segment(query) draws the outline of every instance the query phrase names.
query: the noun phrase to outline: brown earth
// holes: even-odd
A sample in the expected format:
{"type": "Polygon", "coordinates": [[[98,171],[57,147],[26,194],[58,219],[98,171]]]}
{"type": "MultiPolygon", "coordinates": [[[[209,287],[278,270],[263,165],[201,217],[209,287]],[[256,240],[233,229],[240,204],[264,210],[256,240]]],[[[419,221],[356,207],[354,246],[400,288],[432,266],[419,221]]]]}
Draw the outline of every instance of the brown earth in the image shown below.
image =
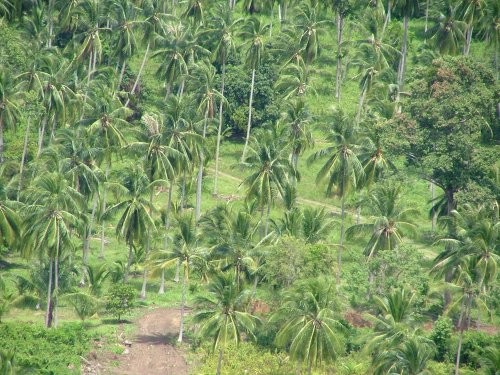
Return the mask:
{"type": "Polygon", "coordinates": [[[158,308],[142,316],[133,324],[137,327],[134,336],[127,338],[123,337],[124,353],[116,355],[110,353],[99,355],[90,355],[83,367],[89,369],[84,374],[119,375],[180,375],[189,374],[189,366],[185,358],[185,351],[180,347],[176,346],[179,330],[180,316],[179,309],[169,308],[158,308]]]}

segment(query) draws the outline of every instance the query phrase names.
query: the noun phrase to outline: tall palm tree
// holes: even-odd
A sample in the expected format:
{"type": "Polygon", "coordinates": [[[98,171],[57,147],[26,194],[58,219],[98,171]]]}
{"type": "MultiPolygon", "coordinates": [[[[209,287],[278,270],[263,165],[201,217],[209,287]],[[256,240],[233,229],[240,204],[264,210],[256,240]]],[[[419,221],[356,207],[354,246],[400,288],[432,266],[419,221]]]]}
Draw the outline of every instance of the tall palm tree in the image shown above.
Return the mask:
{"type": "Polygon", "coordinates": [[[344,36],[345,20],[349,12],[351,7],[350,0],[330,0],[333,9],[336,16],[337,38],[337,46],[336,57],[337,61],[336,76],[336,84],[335,97],[340,103],[341,93],[342,65],[342,60],[344,52],[342,49],[345,43],[343,38],[344,36]]]}
{"type": "Polygon", "coordinates": [[[336,359],[343,351],[341,333],[344,327],[336,318],[335,309],[335,300],[333,294],[334,289],[331,284],[322,280],[313,279],[302,283],[284,296],[284,303],[271,319],[284,322],[277,334],[276,339],[277,346],[288,348],[292,358],[306,364],[308,374],[311,374],[313,368],[324,362],[328,363],[336,359]]]}
{"type": "Polygon", "coordinates": [[[431,41],[441,54],[454,54],[458,53],[460,44],[464,39],[464,33],[466,26],[465,22],[456,19],[456,5],[450,1],[446,1],[443,12],[437,17],[435,26],[428,31],[431,35],[431,41]]]}
{"type": "Polygon", "coordinates": [[[416,226],[411,221],[411,217],[418,215],[418,210],[405,208],[401,203],[401,188],[398,186],[382,186],[374,189],[370,195],[369,199],[370,205],[373,210],[374,222],[366,224],[357,224],[349,228],[346,233],[348,239],[363,234],[369,234],[370,238],[364,250],[365,255],[369,258],[376,256],[378,251],[389,250],[393,250],[398,247],[406,233],[415,233],[416,226]]]}
{"type": "MultiPolygon", "coordinates": [[[[152,116],[145,115],[142,119],[142,123],[144,127],[143,131],[139,134],[138,141],[129,144],[128,148],[135,153],[138,157],[144,156],[144,168],[151,186],[156,185],[164,185],[175,178],[176,170],[176,161],[180,156],[177,150],[167,145],[167,140],[163,128],[164,124],[156,118],[152,116]]],[[[146,251],[145,257],[148,257],[150,252],[152,235],[151,230],[147,230],[146,251]]],[[[147,270],[145,267],[141,295],[142,300],[146,298],[147,270]]],[[[153,187],[149,192],[149,214],[152,215],[153,199],[153,187]]]]}
{"type": "Polygon", "coordinates": [[[408,43],[408,38],[409,22],[411,18],[418,16],[419,6],[419,2],[416,0],[396,0],[394,4],[395,10],[403,19],[403,35],[401,47],[401,56],[398,68],[397,82],[399,86],[400,91],[404,90],[403,89],[407,55],[408,43]]]}
{"type": "Polygon", "coordinates": [[[21,219],[15,209],[11,205],[7,197],[4,184],[0,181],[0,243],[5,244],[12,246],[18,240],[21,235],[21,228],[22,223],[21,219]]]}
{"type": "Polygon", "coordinates": [[[249,293],[245,290],[240,290],[235,281],[234,275],[230,273],[226,275],[219,273],[208,286],[209,296],[197,296],[196,303],[199,309],[193,317],[193,321],[201,324],[200,333],[205,337],[209,337],[213,339],[213,351],[219,350],[218,364],[216,374],[219,375],[221,370],[223,357],[224,348],[231,343],[238,344],[242,339],[242,333],[248,338],[255,338],[254,332],[259,320],[258,318],[245,311],[249,297],[249,293]]]}
{"type": "Polygon", "coordinates": [[[446,238],[439,241],[447,246],[434,260],[433,272],[440,274],[444,272],[451,272],[454,274],[459,271],[459,265],[472,264],[474,269],[474,280],[481,287],[488,287],[496,280],[498,264],[500,257],[497,252],[500,247],[500,224],[495,218],[491,210],[484,207],[475,207],[468,205],[464,205],[462,209],[458,211],[452,211],[450,219],[457,235],[453,238],[446,238]]]}
{"type": "MultiPolygon", "coordinates": [[[[216,75],[215,69],[210,63],[204,63],[202,64],[198,64],[193,70],[193,83],[197,89],[196,91],[197,101],[199,104],[198,109],[203,118],[202,138],[204,143],[206,138],[209,123],[214,119],[217,101],[223,101],[224,99],[221,93],[216,88],[216,83],[215,79],[216,75]]],[[[195,218],[198,222],[201,216],[201,208],[203,168],[205,163],[206,156],[205,155],[204,144],[202,144],[198,154],[199,154],[199,161],[197,179],[196,195],[195,218]]]]}
{"type": "Polygon", "coordinates": [[[315,153],[308,158],[308,163],[310,164],[319,159],[325,157],[329,158],[319,171],[316,178],[318,184],[326,178],[328,179],[326,193],[327,196],[337,195],[341,200],[341,217],[340,240],[338,255],[338,264],[337,283],[340,283],[341,269],[341,257],[344,240],[345,206],[345,198],[351,191],[355,190],[361,186],[364,178],[364,171],[360,160],[358,159],[359,147],[355,142],[358,140],[355,122],[341,111],[337,111],[334,115],[330,130],[329,131],[328,138],[332,145],[315,153]]]}
{"type": "Polygon", "coordinates": [[[330,23],[329,20],[323,20],[319,17],[321,12],[319,5],[311,6],[306,3],[300,7],[299,11],[294,20],[294,25],[295,35],[300,34],[300,42],[301,50],[306,68],[306,81],[311,63],[320,56],[321,52],[320,36],[325,32],[326,28],[330,23]]]}
{"type": "Polygon", "coordinates": [[[260,65],[265,51],[265,41],[266,33],[269,27],[269,25],[262,23],[258,18],[249,18],[247,22],[242,26],[241,37],[246,40],[245,44],[248,46],[246,50],[246,66],[251,69],[252,73],[250,94],[249,99],[249,108],[247,128],[245,142],[241,158],[241,162],[245,161],[249,143],[252,123],[253,99],[255,80],[255,74],[257,69],[260,65]]]}
{"type": "Polygon", "coordinates": [[[247,187],[247,191],[246,195],[247,199],[256,199],[261,210],[261,219],[264,212],[264,208],[267,207],[263,237],[268,236],[269,220],[271,207],[277,196],[283,196],[284,186],[287,185],[290,177],[299,178],[300,176],[288,159],[286,147],[279,143],[274,138],[272,134],[263,132],[259,136],[259,141],[255,141],[250,149],[250,153],[243,166],[251,170],[253,172],[243,180],[242,184],[247,187]]]}
{"type": "Polygon", "coordinates": [[[307,92],[311,92],[316,95],[317,92],[307,79],[307,74],[305,65],[302,59],[298,59],[296,64],[289,64],[284,67],[276,83],[276,88],[282,93],[284,100],[295,99],[301,99],[307,92]]]}
{"type": "Polygon", "coordinates": [[[142,12],[145,18],[141,24],[143,32],[143,42],[146,46],[143,59],[135,81],[131,90],[125,106],[128,106],[130,100],[130,96],[132,96],[136,90],[140,81],[141,76],[149,56],[150,49],[155,46],[155,43],[157,36],[160,32],[164,32],[165,23],[166,19],[170,19],[170,17],[160,10],[161,5],[161,1],[157,0],[145,0],[142,5],[142,12]]]}
{"type": "Polygon", "coordinates": [[[463,50],[463,55],[469,55],[472,38],[473,30],[474,26],[479,22],[480,23],[484,15],[487,5],[486,0],[469,0],[467,1],[461,1],[458,6],[461,14],[462,18],[466,25],[465,38],[465,44],[463,50]]]}
{"type": "Polygon", "coordinates": [[[295,170],[298,170],[299,156],[306,150],[314,145],[314,141],[309,127],[311,116],[309,113],[304,100],[299,99],[286,102],[286,110],[283,121],[285,122],[285,135],[291,147],[291,154],[290,156],[292,164],[295,170]]]}
{"type": "Polygon", "coordinates": [[[72,249],[71,233],[86,217],[81,214],[83,206],[83,196],[71,187],[61,174],[51,173],[40,176],[27,192],[26,201],[30,204],[26,205],[26,223],[29,223],[24,233],[23,240],[23,252],[26,257],[38,252],[42,259],[45,252],[49,259],[49,274],[47,298],[46,326],[51,328],[53,317],[57,327],[58,313],[59,266],[65,250],[72,249]]]}
{"type": "Polygon", "coordinates": [[[142,196],[150,192],[151,186],[147,175],[140,167],[135,166],[123,172],[120,177],[120,182],[115,185],[119,193],[123,196],[118,203],[110,207],[107,211],[111,214],[115,212],[121,212],[121,215],[116,226],[116,234],[118,238],[123,238],[128,246],[128,259],[126,269],[124,275],[124,282],[128,282],[129,275],[134,253],[133,250],[137,245],[142,245],[144,240],[147,238],[148,232],[156,230],[155,225],[150,213],[154,209],[148,200],[142,196]]]}
{"type": "MultiPolygon", "coordinates": [[[[125,107],[124,107],[118,99],[111,93],[109,88],[104,87],[104,85],[99,84],[94,88],[91,110],[78,124],[86,126],[88,136],[93,147],[100,149],[101,158],[101,164],[105,163],[105,181],[108,177],[112,166],[112,158],[126,143],[125,137],[123,132],[130,125],[126,118],[133,112],[125,107]]],[[[102,184],[101,200],[102,204],[101,211],[102,213],[106,212],[106,206],[107,184],[102,184]]],[[[104,257],[104,235],[105,223],[104,216],[102,216],[101,229],[101,247],[100,256],[104,257]]]]}
{"type": "Polygon", "coordinates": [[[128,60],[135,54],[137,47],[137,42],[134,30],[139,23],[137,16],[138,9],[133,3],[128,0],[117,0],[112,2],[111,10],[115,16],[114,20],[113,34],[114,40],[112,57],[118,59],[117,63],[122,66],[116,87],[119,90],[121,84],[123,79],[128,60]]]}
{"type": "Polygon", "coordinates": [[[15,87],[13,77],[6,69],[2,68],[0,71],[0,163],[3,163],[4,141],[4,128],[14,127],[20,118],[20,109],[17,100],[19,95],[15,87]]]}
{"type": "MultiPolygon", "coordinates": [[[[239,19],[233,20],[231,11],[225,11],[225,6],[221,5],[217,10],[218,16],[210,19],[209,27],[206,32],[214,44],[211,55],[212,61],[217,61],[221,67],[221,84],[219,92],[222,97],[224,96],[225,87],[226,67],[228,56],[236,50],[236,33],[243,20],[239,19]]],[[[219,104],[219,117],[215,158],[215,171],[213,193],[215,196],[218,191],[219,159],[220,151],[220,147],[222,132],[224,101],[221,100],[219,104]]]]}
{"type": "Polygon", "coordinates": [[[242,276],[251,274],[256,269],[256,264],[252,253],[258,245],[254,245],[254,237],[257,230],[258,226],[252,223],[253,217],[248,212],[242,211],[234,212],[226,206],[218,206],[210,211],[203,217],[201,222],[204,233],[208,239],[208,243],[212,246],[211,250],[214,257],[221,260],[223,270],[230,268],[234,268],[235,274],[235,281],[239,289],[242,285],[242,276]]]}
{"type": "Polygon", "coordinates": [[[184,214],[177,217],[177,228],[174,240],[174,245],[172,249],[160,250],[153,256],[153,268],[157,270],[162,270],[178,264],[182,265],[183,269],[181,307],[180,316],[180,326],[178,342],[183,342],[186,296],[190,272],[197,267],[201,269],[206,261],[206,250],[200,246],[200,234],[198,231],[192,214],[184,214]]]}

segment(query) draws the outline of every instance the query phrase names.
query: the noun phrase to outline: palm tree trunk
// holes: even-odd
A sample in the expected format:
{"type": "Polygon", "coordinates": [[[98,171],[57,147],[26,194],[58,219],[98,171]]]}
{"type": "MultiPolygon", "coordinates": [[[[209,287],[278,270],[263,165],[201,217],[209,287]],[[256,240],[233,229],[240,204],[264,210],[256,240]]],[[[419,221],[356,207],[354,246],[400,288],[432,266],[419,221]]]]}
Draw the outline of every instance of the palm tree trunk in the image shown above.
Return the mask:
{"type": "Polygon", "coordinates": [[[52,106],[52,101],[50,100],[48,105],[47,112],[42,123],[42,127],[39,131],[38,145],[37,156],[37,160],[41,154],[43,146],[43,141],[45,134],[45,130],[49,120],[51,108],[52,106]]]}
{"type": "MultiPolygon", "coordinates": [[[[130,92],[130,95],[133,95],[137,87],[145,65],[149,52],[150,47],[150,43],[148,42],[144,56],[143,60],[141,64],[140,69],[138,73],[137,77],[132,88],[130,92]]],[[[130,98],[128,98],[126,102],[125,107],[127,107],[130,101],[130,98]]]]}
{"type": "Polygon", "coordinates": [[[52,304],[52,290],[53,268],[53,263],[52,259],[49,259],[49,278],[48,282],[47,299],[46,322],[46,328],[50,328],[52,324],[52,313],[53,309],[52,304]]]}
{"type": "Polygon", "coordinates": [[[361,116],[363,106],[366,96],[368,90],[367,89],[367,82],[365,82],[364,86],[363,86],[361,95],[360,95],[357,113],[356,116],[356,124],[359,124],[361,116]]]}
{"type": "Polygon", "coordinates": [[[265,226],[265,237],[267,237],[269,228],[269,223],[271,207],[271,202],[269,201],[267,209],[266,219],[265,226]]]}
{"type": "Polygon", "coordinates": [[[269,37],[272,38],[273,28],[274,10],[274,2],[271,2],[271,7],[270,22],[269,37]]]}
{"type": "MultiPolygon", "coordinates": [[[[105,237],[105,222],[104,218],[101,218],[102,223],[101,224],[101,233],[100,250],[99,259],[104,259],[105,237]]],[[[102,203],[102,207],[101,216],[105,214],[106,208],[106,199],[107,191],[106,186],[107,185],[103,184],[102,203]]],[[[109,173],[111,165],[111,161],[109,158],[108,161],[106,168],[105,175],[105,179],[107,180],[109,173]]]]}
{"type": "Polygon", "coordinates": [[[119,79],[116,88],[116,90],[119,90],[124,77],[124,75],[126,67],[126,61],[124,61],[122,65],[122,67],[120,71],[119,79]]]}
{"type": "Polygon", "coordinates": [[[184,311],[186,300],[186,294],[187,276],[187,272],[186,265],[184,265],[184,273],[182,285],[181,307],[180,316],[180,329],[179,333],[178,342],[182,342],[183,340],[184,317],[184,311]]]}
{"type": "MultiPolygon", "coordinates": [[[[172,197],[173,187],[173,183],[171,180],[169,187],[167,206],[166,210],[165,219],[165,232],[167,232],[168,229],[170,224],[169,221],[169,216],[171,207],[172,197]]],[[[165,293],[165,271],[166,270],[162,269],[160,286],[158,294],[160,294],[161,295],[165,293]]],[[[165,233],[164,241],[164,246],[165,250],[167,250],[168,242],[167,234],[165,233]]]]}
{"type": "Polygon", "coordinates": [[[468,56],[470,52],[471,40],[473,31],[473,27],[472,25],[468,25],[466,32],[466,42],[464,47],[463,54],[466,56],[468,56]]]}
{"type": "MultiPolygon", "coordinates": [[[[461,354],[461,350],[463,338],[464,326],[463,321],[464,313],[464,306],[462,305],[459,322],[461,323],[459,328],[460,330],[459,340],[455,365],[455,375],[459,375],[460,358],[461,354]]],[[[467,298],[467,306],[465,306],[465,307],[466,312],[469,308],[470,310],[471,299],[472,299],[469,295],[467,298]]]]}
{"type": "Polygon", "coordinates": [[[48,9],[48,34],[47,47],[50,48],[52,47],[53,27],[53,16],[54,0],[49,0],[48,9]]]}
{"type": "Polygon", "coordinates": [[[246,158],[246,154],[247,152],[250,135],[252,119],[252,110],[253,98],[255,79],[255,74],[256,70],[255,67],[252,71],[251,89],[250,93],[249,104],[249,110],[248,119],[247,130],[246,134],[245,143],[241,159],[241,162],[244,162],[246,158]]]}
{"type": "Polygon", "coordinates": [[[170,83],[166,83],[166,93],[164,99],[165,100],[167,100],[171,92],[171,85],[170,83]]]}
{"type": "Polygon", "coordinates": [[[392,1],[388,1],[387,8],[386,16],[383,27],[380,39],[381,42],[388,24],[391,20],[391,15],[392,1]]]}
{"type": "MultiPolygon", "coordinates": [[[[214,184],[213,195],[218,195],[218,182],[219,164],[219,160],[221,139],[223,116],[223,100],[221,100],[219,107],[219,122],[218,127],[216,147],[215,164],[215,169],[214,184]]],[[[222,62],[221,90],[221,96],[224,97],[225,84],[226,60],[224,55],[222,62]]]]}
{"type": "Polygon", "coordinates": [[[336,280],[337,286],[340,286],[341,274],[342,256],[343,244],[344,240],[345,210],[345,197],[346,196],[342,195],[341,200],[341,220],[340,237],[340,241],[338,253],[338,267],[336,280]]]}
{"type": "MultiPolygon", "coordinates": [[[[196,200],[195,213],[195,221],[198,222],[201,217],[202,185],[203,174],[204,158],[203,146],[201,147],[199,164],[197,178],[196,200]]],[[[208,107],[206,108],[204,119],[204,123],[202,137],[205,142],[207,128],[208,118],[208,107]]]]}
{"type": "Polygon", "coordinates": [[[312,355],[311,358],[309,360],[308,369],[307,371],[308,375],[311,375],[312,371],[312,363],[313,365],[312,355]]]}
{"type": "Polygon", "coordinates": [[[129,252],[128,257],[127,264],[124,276],[124,282],[126,283],[128,282],[131,265],[132,264],[133,252],[132,243],[129,243],[129,252]]]}
{"type": "MultiPolygon", "coordinates": [[[[433,205],[431,215],[432,215],[431,222],[431,230],[433,234],[435,232],[436,220],[436,214],[433,205]]],[[[433,203],[435,199],[435,185],[432,181],[431,184],[431,199],[433,203]]]]}
{"type": "Polygon", "coordinates": [[[182,212],[184,210],[186,197],[186,170],[184,169],[181,183],[181,187],[180,206],[180,211],[182,212]]]}
{"type": "MultiPolygon", "coordinates": [[[[30,125],[30,120],[28,119],[25,135],[23,147],[23,151],[22,156],[19,173],[19,181],[17,195],[16,199],[19,203],[20,196],[20,193],[22,189],[22,180],[24,167],[26,160],[28,144],[30,125]]],[[[2,121],[1,118],[0,121],[2,121]]]]}
{"type": "Polygon", "coordinates": [[[222,347],[221,349],[219,349],[218,363],[217,364],[216,375],[220,375],[222,363],[223,353],[222,347]]]}
{"type": "Polygon", "coordinates": [[[398,83],[399,91],[403,91],[404,82],[404,78],[406,65],[407,51],[407,44],[408,34],[409,22],[409,18],[408,16],[404,16],[404,28],[402,45],[401,52],[401,57],[398,69],[398,83]]]}
{"type": "MultiPolygon", "coordinates": [[[[146,300],[147,286],[147,276],[148,272],[146,267],[144,267],[143,278],[143,282],[141,290],[140,297],[142,300],[146,300]]],[[[150,252],[151,244],[151,232],[149,226],[147,229],[146,256],[146,260],[148,257],[150,252]]],[[[149,208],[149,212],[150,216],[152,214],[153,198],[153,189],[151,188],[149,200],[150,207],[149,208]]]]}
{"type": "Polygon", "coordinates": [[[426,34],[428,30],[428,20],[429,10],[430,0],[426,0],[425,18],[425,23],[424,30],[426,34]]]}
{"type": "Polygon", "coordinates": [[[160,295],[166,294],[165,293],[165,271],[163,268],[161,274],[160,287],[158,293],[160,295]]]}
{"type": "Polygon", "coordinates": [[[342,53],[341,49],[343,34],[344,23],[344,19],[342,15],[340,9],[337,12],[337,58],[336,81],[336,88],[335,97],[340,103],[341,94],[340,90],[341,86],[342,66],[342,53]]]}
{"type": "Polygon", "coordinates": [[[177,283],[178,283],[180,279],[179,274],[180,276],[180,260],[176,265],[176,269],[174,277],[174,282],[177,283]]]}
{"type": "Polygon", "coordinates": [[[59,283],[59,263],[60,241],[60,237],[58,237],[56,253],[56,256],[54,262],[54,316],[54,325],[57,329],[58,323],[58,305],[59,283]]]}

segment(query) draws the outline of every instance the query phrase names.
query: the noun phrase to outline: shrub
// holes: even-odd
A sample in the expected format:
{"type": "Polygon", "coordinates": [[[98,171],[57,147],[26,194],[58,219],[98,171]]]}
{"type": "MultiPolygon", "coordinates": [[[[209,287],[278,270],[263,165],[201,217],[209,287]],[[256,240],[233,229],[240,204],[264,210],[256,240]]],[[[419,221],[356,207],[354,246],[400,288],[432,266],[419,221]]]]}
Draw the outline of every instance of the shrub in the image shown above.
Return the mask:
{"type": "Polygon", "coordinates": [[[127,284],[122,283],[118,283],[111,286],[108,294],[106,308],[108,311],[120,321],[123,316],[127,314],[132,310],[136,293],[134,288],[127,284]]]}
{"type": "Polygon", "coordinates": [[[3,351],[15,353],[15,358],[16,367],[29,370],[30,373],[42,375],[56,374],[60,375],[69,374],[79,374],[80,366],[80,356],[84,356],[87,352],[89,348],[89,342],[91,338],[87,333],[82,324],[77,323],[65,324],[58,328],[49,330],[38,324],[18,323],[5,323],[0,326],[1,347],[3,351]]]}
{"type": "Polygon", "coordinates": [[[450,342],[452,330],[452,322],[450,318],[446,317],[440,317],[435,323],[433,329],[431,333],[430,338],[435,344],[436,348],[435,359],[438,361],[443,361],[448,356],[450,347],[450,342]]]}

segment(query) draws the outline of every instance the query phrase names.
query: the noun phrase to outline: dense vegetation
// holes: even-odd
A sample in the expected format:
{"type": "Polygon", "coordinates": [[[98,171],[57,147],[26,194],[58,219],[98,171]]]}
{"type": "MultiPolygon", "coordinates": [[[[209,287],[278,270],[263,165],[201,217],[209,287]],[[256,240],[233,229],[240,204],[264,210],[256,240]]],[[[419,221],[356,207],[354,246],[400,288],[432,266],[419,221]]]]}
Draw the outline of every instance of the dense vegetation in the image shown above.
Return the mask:
{"type": "Polygon", "coordinates": [[[496,0],[389,1],[337,0],[0,0],[0,373],[79,373],[79,358],[90,350],[90,339],[108,335],[140,303],[180,307],[179,343],[188,340],[199,365],[192,373],[263,374],[317,373],[366,374],[496,374],[500,369],[500,292],[497,269],[500,255],[500,87],[499,83],[500,3],[496,0]]]}

